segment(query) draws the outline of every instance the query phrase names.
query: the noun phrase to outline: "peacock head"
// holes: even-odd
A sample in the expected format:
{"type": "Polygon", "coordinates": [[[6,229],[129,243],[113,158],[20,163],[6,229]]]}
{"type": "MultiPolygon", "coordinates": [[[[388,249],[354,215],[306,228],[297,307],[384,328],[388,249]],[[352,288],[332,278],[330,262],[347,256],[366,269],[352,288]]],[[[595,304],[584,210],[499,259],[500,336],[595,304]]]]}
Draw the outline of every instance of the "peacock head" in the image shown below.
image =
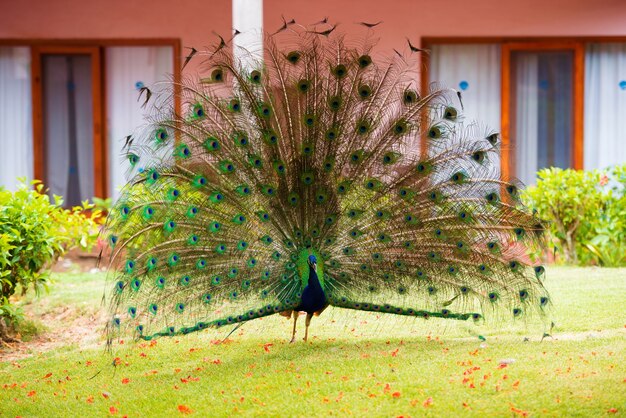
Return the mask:
{"type": "Polygon", "coordinates": [[[317,264],[317,259],[315,255],[309,255],[308,259],[308,263],[310,267],[311,267],[315,270],[316,270],[317,264]]]}

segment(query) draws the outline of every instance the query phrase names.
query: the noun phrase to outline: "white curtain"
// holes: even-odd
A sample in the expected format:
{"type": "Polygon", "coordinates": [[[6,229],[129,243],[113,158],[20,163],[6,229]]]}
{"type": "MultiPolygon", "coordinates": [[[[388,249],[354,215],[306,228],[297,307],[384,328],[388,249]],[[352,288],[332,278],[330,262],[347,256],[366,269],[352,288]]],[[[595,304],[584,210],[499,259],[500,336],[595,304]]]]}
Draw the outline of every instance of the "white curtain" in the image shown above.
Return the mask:
{"type": "Polygon", "coordinates": [[[535,183],[538,164],[539,102],[538,91],[538,54],[518,54],[515,64],[517,76],[517,80],[512,80],[516,85],[516,113],[514,117],[513,137],[517,139],[514,145],[515,165],[515,176],[527,185],[535,183]]]}
{"type": "Polygon", "coordinates": [[[44,138],[46,153],[46,180],[50,193],[62,196],[66,206],[79,205],[82,200],[92,199],[94,192],[93,123],[92,66],[91,58],[86,55],[44,55],[42,61],[44,138]]]}
{"type": "Polygon", "coordinates": [[[584,129],[584,169],[604,168],[616,164],[626,163],[626,43],[607,43],[603,44],[590,44],[586,45],[584,129]]]}
{"type": "MultiPolygon", "coordinates": [[[[149,106],[142,110],[141,105],[146,94],[142,98],[142,102],[138,102],[139,89],[144,86],[149,88],[156,93],[159,89],[156,83],[170,78],[173,71],[173,52],[172,47],[164,46],[160,47],[106,47],[106,86],[109,168],[109,196],[115,199],[119,196],[119,190],[126,182],[130,174],[129,165],[123,154],[125,139],[128,135],[140,135],[142,128],[146,123],[145,117],[149,114],[149,106]]],[[[139,162],[138,170],[147,162],[144,160],[139,162]]]]}
{"type": "Polygon", "coordinates": [[[32,180],[33,174],[32,102],[31,93],[30,53],[29,47],[0,47],[0,185],[12,190],[16,189],[17,177],[25,177],[32,180]]]}
{"type": "Polygon", "coordinates": [[[500,44],[451,44],[449,45],[434,45],[431,50],[430,59],[429,77],[431,82],[439,82],[444,86],[461,91],[464,108],[464,114],[466,122],[476,121],[491,128],[497,132],[500,130],[501,96],[500,75],[501,71],[500,52],[500,44]]]}
{"type": "Polygon", "coordinates": [[[257,67],[259,62],[263,57],[263,0],[232,0],[232,7],[233,28],[242,32],[233,39],[233,51],[236,58],[243,68],[252,69],[257,67]]]}

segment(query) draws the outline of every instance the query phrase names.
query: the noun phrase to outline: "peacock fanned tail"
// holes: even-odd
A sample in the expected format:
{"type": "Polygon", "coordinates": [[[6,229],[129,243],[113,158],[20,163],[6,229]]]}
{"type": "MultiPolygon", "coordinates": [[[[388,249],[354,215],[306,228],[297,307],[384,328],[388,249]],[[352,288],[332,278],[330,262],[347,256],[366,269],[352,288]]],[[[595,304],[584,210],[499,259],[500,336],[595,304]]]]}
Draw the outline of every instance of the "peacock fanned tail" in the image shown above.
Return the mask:
{"type": "Polygon", "coordinates": [[[531,265],[525,255],[528,248],[541,245],[542,223],[519,202],[519,184],[500,175],[499,135],[462,120],[456,91],[436,88],[420,93],[416,87],[416,66],[408,57],[373,55],[371,42],[347,42],[339,35],[325,36],[303,30],[265,37],[264,60],[251,68],[239,67],[228,47],[204,53],[207,75],[170,86],[170,94],[155,95],[151,123],[144,136],[135,138],[127,152],[132,179],[111,211],[104,232],[110,248],[109,339],[132,332],[144,339],[182,334],[245,321],[297,308],[309,276],[308,255],[316,255],[319,279],[330,306],[427,318],[478,319],[503,312],[512,317],[543,311],[550,301],[541,281],[545,268],[531,265]]]}

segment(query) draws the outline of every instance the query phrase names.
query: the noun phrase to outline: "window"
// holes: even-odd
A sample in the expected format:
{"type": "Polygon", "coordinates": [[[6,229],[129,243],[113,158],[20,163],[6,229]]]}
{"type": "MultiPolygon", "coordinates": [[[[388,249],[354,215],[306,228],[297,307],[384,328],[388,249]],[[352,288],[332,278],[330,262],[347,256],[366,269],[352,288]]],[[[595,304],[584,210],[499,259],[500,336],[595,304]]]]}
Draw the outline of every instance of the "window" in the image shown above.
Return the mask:
{"type": "Polygon", "coordinates": [[[423,75],[423,88],[430,82],[438,82],[461,91],[468,119],[486,122],[502,134],[501,166],[503,174],[517,177],[526,183],[534,183],[536,170],[549,166],[595,169],[626,161],[626,148],[617,144],[626,139],[626,118],[618,116],[626,114],[626,39],[604,38],[592,42],[588,39],[425,39],[422,46],[432,51],[426,58],[427,73],[423,75]]]}
{"type": "Polygon", "coordinates": [[[154,83],[168,79],[173,74],[175,80],[180,79],[179,44],[177,40],[165,41],[109,41],[102,43],[86,41],[48,44],[39,41],[29,46],[0,46],[0,119],[0,144],[6,152],[0,153],[0,185],[14,188],[18,177],[36,178],[43,181],[51,194],[62,195],[66,206],[72,206],[92,197],[117,197],[117,191],[126,181],[127,164],[122,164],[121,156],[126,136],[143,123],[145,111],[137,99],[140,88],[147,85],[154,91],[160,90],[154,83]]]}

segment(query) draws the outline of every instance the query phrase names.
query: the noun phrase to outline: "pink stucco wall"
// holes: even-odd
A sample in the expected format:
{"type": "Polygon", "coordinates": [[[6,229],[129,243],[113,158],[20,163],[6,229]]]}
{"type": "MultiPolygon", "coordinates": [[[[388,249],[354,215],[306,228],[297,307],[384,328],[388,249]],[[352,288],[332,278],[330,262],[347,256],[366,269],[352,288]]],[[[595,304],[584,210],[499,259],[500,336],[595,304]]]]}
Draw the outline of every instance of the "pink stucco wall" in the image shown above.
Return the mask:
{"type": "Polygon", "coordinates": [[[331,23],[339,22],[342,31],[362,31],[364,27],[354,24],[361,21],[371,22],[384,21],[377,29],[381,39],[379,46],[386,48],[402,48],[406,46],[405,37],[410,37],[414,44],[418,45],[421,37],[532,36],[592,36],[626,35],[626,0],[314,0],[264,0],[264,23],[269,30],[275,30],[282,24],[281,13],[288,19],[294,18],[298,22],[309,24],[328,16],[331,23]]]}
{"type": "MultiPolygon", "coordinates": [[[[381,38],[380,47],[405,47],[404,37],[408,36],[418,45],[421,36],[565,36],[588,35],[626,35],[626,0],[264,0],[264,20],[267,30],[274,30],[281,25],[280,14],[306,24],[317,21],[328,15],[331,22],[340,22],[340,30],[350,32],[362,29],[353,22],[384,20],[378,32],[381,38]]],[[[213,30],[225,36],[231,32],[231,0],[182,0],[178,2],[167,0],[0,0],[0,39],[19,38],[181,38],[183,46],[204,46],[215,42],[213,30]]]]}

